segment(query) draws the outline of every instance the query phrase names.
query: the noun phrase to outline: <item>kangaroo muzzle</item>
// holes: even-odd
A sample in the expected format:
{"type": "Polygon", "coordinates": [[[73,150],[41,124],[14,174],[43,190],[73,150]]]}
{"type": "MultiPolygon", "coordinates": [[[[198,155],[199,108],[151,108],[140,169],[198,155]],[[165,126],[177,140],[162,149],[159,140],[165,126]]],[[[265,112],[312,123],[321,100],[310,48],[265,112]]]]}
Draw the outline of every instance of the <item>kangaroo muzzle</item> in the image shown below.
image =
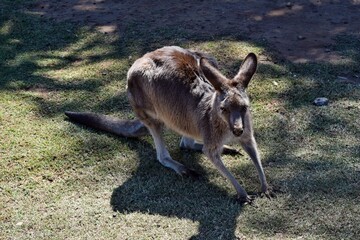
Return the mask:
{"type": "Polygon", "coordinates": [[[234,127],[232,131],[235,136],[241,136],[243,132],[243,127],[242,126],[240,127],[234,127]]]}
{"type": "Polygon", "coordinates": [[[240,113],[232,113],[230,117],[230,124],[232,133],[236,136],[240,136],[243,132],[244,130],[242,120],[242,118],[240,113]]]}

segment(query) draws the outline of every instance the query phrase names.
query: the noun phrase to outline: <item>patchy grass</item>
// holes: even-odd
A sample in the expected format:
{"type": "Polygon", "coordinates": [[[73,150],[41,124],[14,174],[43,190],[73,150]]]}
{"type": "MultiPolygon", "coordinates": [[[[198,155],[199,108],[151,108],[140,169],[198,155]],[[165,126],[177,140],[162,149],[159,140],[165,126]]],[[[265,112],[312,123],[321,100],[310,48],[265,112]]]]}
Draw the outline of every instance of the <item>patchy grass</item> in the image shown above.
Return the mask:
{"type": "MultiPolygon", "coordinates": [[[[341,82],[337,76],[359,75],[360,40],[354,36],[339,36],[335,50],[344,55],[344,62],[337,64],[293,64],[277,60],[265,42],[248,42],[237,35],[215,37],[211,40],[192,38],[172,29],[162,29],[160,34],[146,32],[146,26],[128,25],[128,36],[105,35],[68,23],[57,23],[24,12],[22,6],[30,1],[3,1],[0,17],[0,134],[0,238],[5,239],[217,239],[356,239],[360,234],[360,147],[360,97],[359,84],[341,82]],[[266,173],[272,186],[278,190],[277,198],[271,200],[259,198],[253,206],[240,207],[233,199],[235,192],[203,155],[178,149],[179,137],[170,132],[165,132],[170,152],[175,158],[202,173],[204,177],[198,181],[180,177],[156,163],[152,140],[148,138],[137,140],[118,138],[64,121],[63,110],[81,110],[101,112],[126,118],[134,118],[125,95],[126,71],[136,58],[148,50],[171,44],[200,49],[211,53],[218,59],[223,72],[229,76],[233,76],[246,53],[252,51],[258,54],[262,60],[249,90],[253,104],[254,123],[266,173]],[[330,98],[330,105],[323,107],[312,106],[313,99],[320,96],[330,98]]],[[[248,191],[258,191],[259,185],[255,169],[245,156],[224,156],[224,161],[248,191]]]]}

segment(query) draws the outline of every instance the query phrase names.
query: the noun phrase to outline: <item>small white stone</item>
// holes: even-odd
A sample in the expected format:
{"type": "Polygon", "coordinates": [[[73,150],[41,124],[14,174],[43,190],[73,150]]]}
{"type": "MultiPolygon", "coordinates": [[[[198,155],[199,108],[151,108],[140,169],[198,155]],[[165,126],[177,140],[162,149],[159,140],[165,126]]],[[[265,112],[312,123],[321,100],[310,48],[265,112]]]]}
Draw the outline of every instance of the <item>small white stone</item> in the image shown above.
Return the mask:
{"type": "Polygon", "coordinates": [[[299,40],[303,40],[307,38],[301,35],[298,35],[297,38],[299,40]]]}
{"type": "Polygon", "coordinates": [[[320,98],[316,98],[313,103],[315,104],[313,105],[319,106],[323,106],[328,104],[329,100],[327,98],[323,97],[318,97],[320,98]]]}

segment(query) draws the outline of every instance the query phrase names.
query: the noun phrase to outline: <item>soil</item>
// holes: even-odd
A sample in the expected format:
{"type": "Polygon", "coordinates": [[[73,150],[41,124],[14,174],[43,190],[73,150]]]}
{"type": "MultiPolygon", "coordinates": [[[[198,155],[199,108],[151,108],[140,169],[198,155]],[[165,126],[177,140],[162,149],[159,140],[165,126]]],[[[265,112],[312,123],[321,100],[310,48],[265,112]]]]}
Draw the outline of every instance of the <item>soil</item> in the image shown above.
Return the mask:
{"type": "Polygon", "coordinates": [[[245,36],[251,40],[259,40],[264,39],[284,58],[295,63],[312,62],[336,62],[342,59],[333,49],[336,35],[354,35],[360,38],[360,0],[300,0],[292,2],[273,0],[217,0],[207,1],[175,0],[171,1],[159,0],[150,1],[142,0],[61,0],[41,0],[36,4],[32,5],[29,10],[42,16],[60,21],[69,21],[92,27],[107,34],[119,34],[121,37],[129,24],[145,24],[147,32],[160,27],[184,29],[188,35],[209,37],[210,40],[215,36],[230,36],[236,33],[245,36]]]}

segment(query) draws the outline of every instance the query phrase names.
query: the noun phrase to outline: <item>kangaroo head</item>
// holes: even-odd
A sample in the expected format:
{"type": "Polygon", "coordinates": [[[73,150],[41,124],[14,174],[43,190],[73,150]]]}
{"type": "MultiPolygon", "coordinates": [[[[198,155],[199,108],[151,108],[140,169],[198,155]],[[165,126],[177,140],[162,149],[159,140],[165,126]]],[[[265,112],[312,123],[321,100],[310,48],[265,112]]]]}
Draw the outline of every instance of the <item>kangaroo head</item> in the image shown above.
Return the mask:
{"type": "Polygon", "coordinates": [[[233,79],[228,79],[223,75],[203,57],[200,61],[200,66],[205,76],[214,87],[216,91],[216,98],[213,106],[217,112],[225,122],[227,122],[229,128],[235,136],[240,136],[246,127],[245,123],[249,122],[244,120],[249,114],[249,106],[250,104],[248,96],[246,93],[246,89],[252,77],[256,70],[257,64],[257,59],[255,54],[251,53],[250,52],[243,62],[238,73],[233,79]]]}

